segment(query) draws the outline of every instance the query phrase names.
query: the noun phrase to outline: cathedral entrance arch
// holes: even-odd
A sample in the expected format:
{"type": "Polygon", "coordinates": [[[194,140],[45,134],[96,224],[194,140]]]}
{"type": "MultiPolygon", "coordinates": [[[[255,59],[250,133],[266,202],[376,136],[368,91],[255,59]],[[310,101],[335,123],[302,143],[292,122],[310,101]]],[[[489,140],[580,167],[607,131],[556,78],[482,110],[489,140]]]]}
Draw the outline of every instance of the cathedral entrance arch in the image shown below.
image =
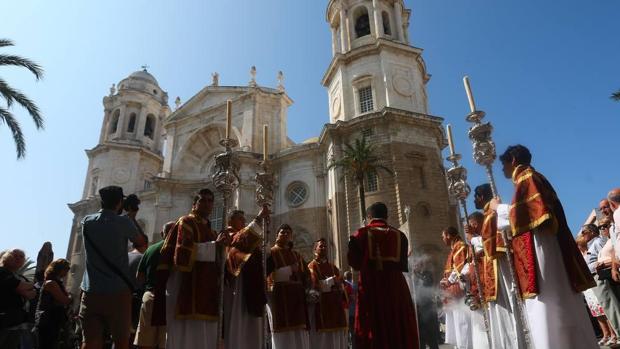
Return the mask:
{"type": "MultiPolygon", "coordinates": [[[[176,178],[191,180],[199,180],[210,179],[215,165],[214,158],[216,154],[223,151],[223,147],[219,143],[225,134],[225,129],[219,125],[210,125],[194,132],[180,148],[173,162],[172,172],[176,178]]],[[[240,135],[237,130],[233,128],[232,137],[238,140],[240,135]]]]}

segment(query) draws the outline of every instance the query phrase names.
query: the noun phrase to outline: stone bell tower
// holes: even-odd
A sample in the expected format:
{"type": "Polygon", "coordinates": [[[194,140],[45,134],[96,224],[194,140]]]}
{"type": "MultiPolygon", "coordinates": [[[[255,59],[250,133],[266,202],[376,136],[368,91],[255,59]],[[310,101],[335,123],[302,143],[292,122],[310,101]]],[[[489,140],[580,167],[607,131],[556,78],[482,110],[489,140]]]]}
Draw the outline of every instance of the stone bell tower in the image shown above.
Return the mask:
{"type": "Polygon", "coordinates": [[[99,188],[111,185],[117,185],[123,187],[125,193],[133,193],[149,189],[151,178],[160,172],[163,164],[162,150],[163,146],[162,125],[164,118],[170,113],[167,93],[160,88],[155,78],[145,68],[143,70],[135,72],[119,82],[117,90],[112,86],[109,96],[104,97],[103,101],[104,109],[104,116],[98,145],[92,149],[88,150],[89,164],[83,195],[84,199],[95,196],[99,188]]]}
{"type": "MultiPolygon", "coordinates": [[[[333,56],[321,82],[328,92],[330,121],[323,133],[326,146],[326,163],[342,157],[347,144],[353,144],[356,139],[365,138],[374,148],[383,165],[394,173],[378,172],[367,173],[364,179],[365,198],[367,206],[378,200],[387,204],[390,224],[408,231],[410,245],[417,253],[427,255],[439,264],[444,253],[438,233],[453,221],[454,209],[449,203],[441,153],[446,143],[442,127],[443,118],[429,115],[426,85],[430,78],[420,49],[411,45],[408,34],[411,11],[404,8],[403,0],[330,0],[326,12],[326,20],[331,30],[333,56]]],[[[356,182],[345,177],[342,169],[327,170],[329,218],[338,263],[345,266],[348,235],[361,226],[364,217],[360,217],[359,196],[356,182]]]]}
{"type": "Polygon", "coordinates": [[[82,197],[80,201],[68,205],[74,214],[67,255],[72,265],[71,274],[68,278],[68,286],[71,293],[78,294],[79,286],[84,270],[83,244],[81,233],[81,222],[84,216],[97,211],[100,207],[98,190],[105,186],[114,185],[122,187],[125,194],[140,193],[151,189],[152,178],[161,172],[163,163],[163,132],[162,123],[170,113],[167,93],[160,88],[155,78],[145,68],[131,74],[119,82],[118,89],[113,85],[108,96],[103,97],[104,115],[98,144],[93,148],[86,151],[89,162],[82,197]]]}
{"type": "Polygon", "coordinates": [[[424,62],[421,56],[422,50],[409,44],[408,31],[410,10],[404,9],[402,0],[333,0],[329,3],[327,18],[332,34],[332,44],[333,58],[322,81],[329,94],[330,118],[332,122],[350,120],[360,115],[387,107],[419,113],[428,113],[428,106],[425,85],[429,79],[424,62]]]}

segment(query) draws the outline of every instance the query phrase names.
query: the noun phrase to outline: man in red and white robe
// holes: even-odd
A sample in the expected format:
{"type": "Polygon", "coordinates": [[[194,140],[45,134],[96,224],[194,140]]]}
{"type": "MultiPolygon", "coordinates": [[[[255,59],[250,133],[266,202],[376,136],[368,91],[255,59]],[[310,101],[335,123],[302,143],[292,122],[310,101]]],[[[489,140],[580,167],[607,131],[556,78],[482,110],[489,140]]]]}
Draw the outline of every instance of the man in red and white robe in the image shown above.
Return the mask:
{"type": "Polygon", "coordinates": [[[525,300],[525,311],[531,342],[536,349],[551,349],[555,348],[578,349],[599,348],[584,304],[581,292],[596,285],[569,229],[561,203],[554,189],[544,176],[531,168],[531,154],[527,148],[521,145],[510,146],[500,158],[506,178],[511,178],[516,187],[511,206],[499,204],[497,197],[490,202],[490,209],[497,211],[498,229],[510,228],[512,235],[512,243],[517,280],[522,296],[525,300]]]}
{"type": "Polygon", "coordinates": [[[399,348],[404,349],[419,348],[417,324],[415,310],[403,272],[408,272],[408,262],[407,257],[408,241],[404,233],[387,224],[388,212],[387,207],[384,203],[376,202],[367,209],[367,216],[369,224],[359,229],[350,237],[348,255],[349,264],[355,269],[359,270],[358,293],[355,321],[355,342],[358,349],[374,348],[378,349],[399,348]]]}
{"type": "Polygon", "coordinates": [[[347,334],[348,336],[347,317],[348,306],[346,294],[343,285],[343,281],[338,268],[327,260],[328,255],[327,250],[327,243],[325,239],[321,239],[315,242],[314,249],[315,258],[307,265],[310,272],[312,288],[318,293],[318,301],[309,307],[309,313],[311,326],[310,335],[310,340],[311,348],[340,349],[348,349],[347,334]]]}

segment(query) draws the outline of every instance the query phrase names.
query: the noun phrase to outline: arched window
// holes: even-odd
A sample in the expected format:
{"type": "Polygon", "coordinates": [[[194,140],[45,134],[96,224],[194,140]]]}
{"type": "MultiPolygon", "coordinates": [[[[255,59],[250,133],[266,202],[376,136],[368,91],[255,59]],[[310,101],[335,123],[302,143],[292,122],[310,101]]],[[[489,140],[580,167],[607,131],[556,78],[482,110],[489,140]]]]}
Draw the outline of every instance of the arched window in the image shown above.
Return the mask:
{"type": "Polygon", "coordinates": [[[367,9],[363,5],[357,9],[356,13],[355,22],[355,27],[356,37],[359,38],[370,34],[370,23],[367,9]]]}
{"type": "Polygon", "coordinates": [[[109,131],[110,135],[114,134],[117,131],[120,114],[120,109],[119,111],[118,109],[114,111],[110,125],[110,127],[109,131]]]}
{"type": "Polygon", "coordinates": [[[146,119],[146,121],[144,131],[144,136],[148,137],[153,140],[155,129],[155,118],[153,114],[149,114],[146,119]]]}
{"type": "Polygon", "coordinates": [[[128,124],[127,131],[129,133],[133,133],[135,129],[136,119],[136,114],[131,112],[128,124]]]}
{"type": "Polygon", "coordinates": [[[382,14],[382,18],[384,34],[388,36],[390,36],[392,35],[391,31],[389,15],[387,12],[383,11],[382,14]]]}

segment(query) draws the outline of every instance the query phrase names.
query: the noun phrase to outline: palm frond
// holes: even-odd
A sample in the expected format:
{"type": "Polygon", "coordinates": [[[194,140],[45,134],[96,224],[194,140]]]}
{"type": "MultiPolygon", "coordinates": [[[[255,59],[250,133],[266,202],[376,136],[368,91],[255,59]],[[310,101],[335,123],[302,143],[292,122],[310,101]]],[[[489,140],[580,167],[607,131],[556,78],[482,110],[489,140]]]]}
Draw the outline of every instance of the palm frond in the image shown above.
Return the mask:
{"type": "Polygon", "coordinates": [[[612,100],[620,102],[620,88],[619,90],[613,93],[612,94],[610,97],[612,100]]]}
{"type": "Polygon", "coordinates": [[[355,179],[357,183],[362,183],[366,175],[371,172],[375,172],[381,170],[393,175],[393,171],[382,163],[383,159],[376,155],[376,149],[374,145],[368,142],[364,136],[355,140],[351,143],[345,143],[343,149],[343,156],[339,159],[335,159],[328,165],[328,169],[341,168],[346,176],[355,179]]]}
{"type": "Polygon", "coordinates": [[[39,129],[44,128],[44,122],[39,109],[34,102],[18,90],[14,89],[7,84],[4,80],[0,79],[0,93],[5,99],[9,108],[12,106],[13,102],[17,102],[19,104],[28,111],[32,118],[38,130],[39,129]]]}
{"type": "Polygon", "coordinates": [[[27,271],[36,268],[35,262],[29,258],[28,258],[24,264],[20,269],[18,269],[16,273],[18,274],[22,274],[27,271]]]}
{"type": "Polygon", "coordinates": [[[20,159],[24,158],[26,151],[25,140],[20,126],[18,121],[14,117],[11,112],[4,108],[0,107],[0,122],[5,122],[12,134],[16,147],[17,154],[17,158],[20,159]]]}
{"type": "Polygon", "coordinates": [[[29,70],[34,74],[36,79],[38,80],[42,78],[44,72],[41,66],[34,62],[28,59],[18,56],[14,55],[10,55],[0,54],[0,66],[14,66],[23,67],[29,70]]]}
{"type": "Polygon", "coordinates": [[[35,262],[29,258],[28,258],[25,263],[16,273],[16,274],[21,275],[25,277],[30,281],[34,280],[34,276],[36,268],[35,262]]]}
{"type": "Polygon", "coordinates": [[[0,47],[14,46],[14,42],[12,40],[6,39],[0,39],[0,47]]]}

